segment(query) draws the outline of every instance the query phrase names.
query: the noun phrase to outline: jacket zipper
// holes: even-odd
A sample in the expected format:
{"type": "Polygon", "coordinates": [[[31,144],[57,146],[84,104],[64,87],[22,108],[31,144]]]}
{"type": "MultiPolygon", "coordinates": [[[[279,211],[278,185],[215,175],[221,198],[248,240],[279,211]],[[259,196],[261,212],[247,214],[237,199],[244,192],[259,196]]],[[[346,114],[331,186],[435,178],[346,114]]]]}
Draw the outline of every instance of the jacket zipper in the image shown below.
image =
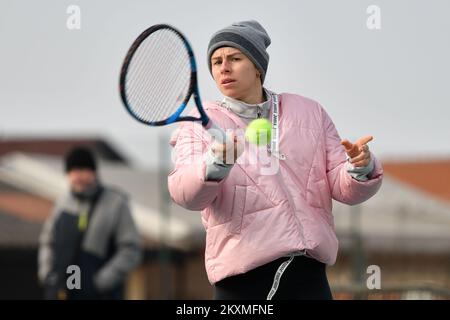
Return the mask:
{"type": "MultiPolygon", "coordinates": [[[[306,242],[307,240],[305,237],[302,225],[300,219],[297,217],[296,212],[296,207],[294,202],[292,198],[283,181],[279,181],[279,182],[288,198],[288,201],[293,211],[294,218],[297,222],[298,227],[301,235],[302,237],[303,245],[306,246],[306,242]]],[[[278,159],[278,160],[280,164],[280,168],[285,166],[281,163],[287,158],[284,156],[278,159]]],[[[277,172],[277,177],[282,178],[281,172],[277,172]]],[[[280,132],[280,128],[278,125],[278,135],[280,132]]],[[[257,109],[259,116],[260,112],[259,109],[257,109]]],[[[282,154],[278,149],[278,151],[281,156],[282,154]]],[[[277,120],[280,120],[279,116],[277,120]]],[[[286,166],[286,170],[288,170],[286,166]]]]}
{"type": "MultiPolygon", "coordinates": [[[[307,239],[306,239],[304,234],[303,227],[300,220],[297,216],[296,211],[296,207],[291,195],[289,191],[286,187],[284,183],[281,181],[279,181],[288,198],[288,201],[293,211],[294,217],[297,222],[298,227],[302,238],[303,245],[306,246],[307,239]]],[[[278,161],[282,167],[289,171],[289,169],[283,165],[282,164],[283,160],[278,161]]],[[[283,178],[281,174],[281,172],[278,172],[277,176],[282,179],[283,178]]]]}

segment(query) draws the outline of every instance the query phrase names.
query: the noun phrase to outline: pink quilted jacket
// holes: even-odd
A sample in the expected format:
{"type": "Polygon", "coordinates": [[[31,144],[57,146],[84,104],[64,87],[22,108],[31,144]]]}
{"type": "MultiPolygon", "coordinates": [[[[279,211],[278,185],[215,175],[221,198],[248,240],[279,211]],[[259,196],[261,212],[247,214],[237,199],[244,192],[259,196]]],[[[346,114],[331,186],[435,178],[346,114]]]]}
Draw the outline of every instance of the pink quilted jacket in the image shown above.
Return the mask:
{"type": "MultiPolygon", "coordinates": [[[[372,197],[381,186],[383,172],[380,162],[375,158],[375,167],[368,181],[360,182],[349,175],[345,167],[346,155],[339,136],[332,121],[319,103],[301,96],[290,94],[281,94],[279,119],[280,151],[287,157],[277,162],[274,157],[254,156],[265,152],[253,145],[248,145],[225,179],[219,181],[205,181],[205,154],[212,139],[199,123],[183,122],[174,133],[170,142],[175,152],[175,167],[168,177],[169,191],[173,200],[181,206],[190,210],[201,211],[202,222],[206,230],[205,266],[211,284],[230,276],[242,273],[281,257],[306,248],[307,255],[329,265],[335,264],[338,248],[338,241],[335,234],[332,210],[332,199],[351,205],[358,204],[372,197]]],[[[223,128],[245,130],[246,125],[237,115],[214,103],[205,103],[205,110],[212,120],[223,128]]]]}

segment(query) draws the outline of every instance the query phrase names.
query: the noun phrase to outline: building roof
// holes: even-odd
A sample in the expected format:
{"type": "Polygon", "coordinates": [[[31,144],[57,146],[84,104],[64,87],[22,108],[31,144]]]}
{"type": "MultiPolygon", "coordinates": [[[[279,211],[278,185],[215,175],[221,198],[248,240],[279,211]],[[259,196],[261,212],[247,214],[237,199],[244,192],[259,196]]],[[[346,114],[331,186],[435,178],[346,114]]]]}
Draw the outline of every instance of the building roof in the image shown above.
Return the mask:
{"type": "Polygon", "coordinates": [[[450,161],[442,160],[423,161],[398,161],[392,162],[384,161],[383,166],[385,174],[381,188],[375,196],[358,206],[349,206],[333,201],[334,206],[333,211],[337,232],[342,240],[341,245],[351,244],[349,240],[355,232],[363,237],[366,248],[374,250],[389,250],[406,251],[445,252],[450,253],[450,202],[447,193],[449,189],[446,177],[450,178],[450,161]]]}
{"type": "Polygon", "coordinates": [[[437,160],[426,160],[404,161],[399,161],[383,162],[383,167],[386,174],[393,178],[414,188],[424,192],[434,197],[450,202],[450,159],[439,159],[437,160]]]}
{"type": "Polygon", "coordinates": [[[30,194],[25,193],[21,192],[0,192],[0,207],[4,212],[8,212],[14,214],[18,218],[22,220],[27,221],[31,223],[43,223],[48,216],[53,206],[53,202],[47,199],[30,194]]]}
{"type": "Polygon", "coordinates": [[[70,150],[76,146],[84,146],[90,148],[98,158],[111,161],[125,163],[127,162],[126,157],[118,151],[116,146],[102,138],[92,138],[88,139],[78,138],[37,138],[26,137],[22,138],[14,138],[0,141],[0,156],[16,152],[31,154],[41,154],[57,156],[61,157],[67,154],[70,150]]]}

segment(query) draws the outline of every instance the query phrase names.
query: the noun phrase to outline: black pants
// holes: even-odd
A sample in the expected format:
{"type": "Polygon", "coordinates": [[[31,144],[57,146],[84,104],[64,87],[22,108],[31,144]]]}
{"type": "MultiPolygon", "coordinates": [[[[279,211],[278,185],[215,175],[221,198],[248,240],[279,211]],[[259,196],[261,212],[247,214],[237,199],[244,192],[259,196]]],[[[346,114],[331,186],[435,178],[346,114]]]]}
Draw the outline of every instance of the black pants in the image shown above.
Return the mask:
{"type": "MultiPolygon", "coordinates": [[[[332,295],[326,275],[326,265],[314,259],[303,256],[297,256],[289,265],[282,275],[278,288],[272,299],[277,300],[332,300],[332,295]]],[[[223,279],[215,284],[214,295],[214,300],[244,300],[248,299],[257,300],[265,300],[271,288],[278,267],[285,261],[289,260],[289,257],[284,257],[244,273],[223,279]]]]}

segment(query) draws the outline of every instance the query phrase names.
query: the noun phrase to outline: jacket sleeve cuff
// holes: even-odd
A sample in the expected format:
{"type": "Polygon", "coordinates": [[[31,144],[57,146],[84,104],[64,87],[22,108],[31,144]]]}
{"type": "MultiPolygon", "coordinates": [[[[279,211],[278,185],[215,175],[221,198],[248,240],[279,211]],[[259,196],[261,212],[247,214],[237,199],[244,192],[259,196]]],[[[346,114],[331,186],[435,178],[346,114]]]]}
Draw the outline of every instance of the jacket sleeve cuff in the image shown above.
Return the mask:
{"type": "Polygon", "coordinates": [[[346,169],[350,176],[355,179],[359,181],[366,181],[370,179],[371,178],[369,178],[374,169],[374,160],[372,156],[368,165],[364,167],[356,167],[348,161],[349,157],[347,155],[346,169]]]}
{"type": "Polygon", "coordinates": [[[210,147],[206,154],[206,164],[205,177],[205,181],[220,181],[224,179],[228,175],[232,168],[234,164],[225,164],[222,160],[215,156],[210,147]]]}

